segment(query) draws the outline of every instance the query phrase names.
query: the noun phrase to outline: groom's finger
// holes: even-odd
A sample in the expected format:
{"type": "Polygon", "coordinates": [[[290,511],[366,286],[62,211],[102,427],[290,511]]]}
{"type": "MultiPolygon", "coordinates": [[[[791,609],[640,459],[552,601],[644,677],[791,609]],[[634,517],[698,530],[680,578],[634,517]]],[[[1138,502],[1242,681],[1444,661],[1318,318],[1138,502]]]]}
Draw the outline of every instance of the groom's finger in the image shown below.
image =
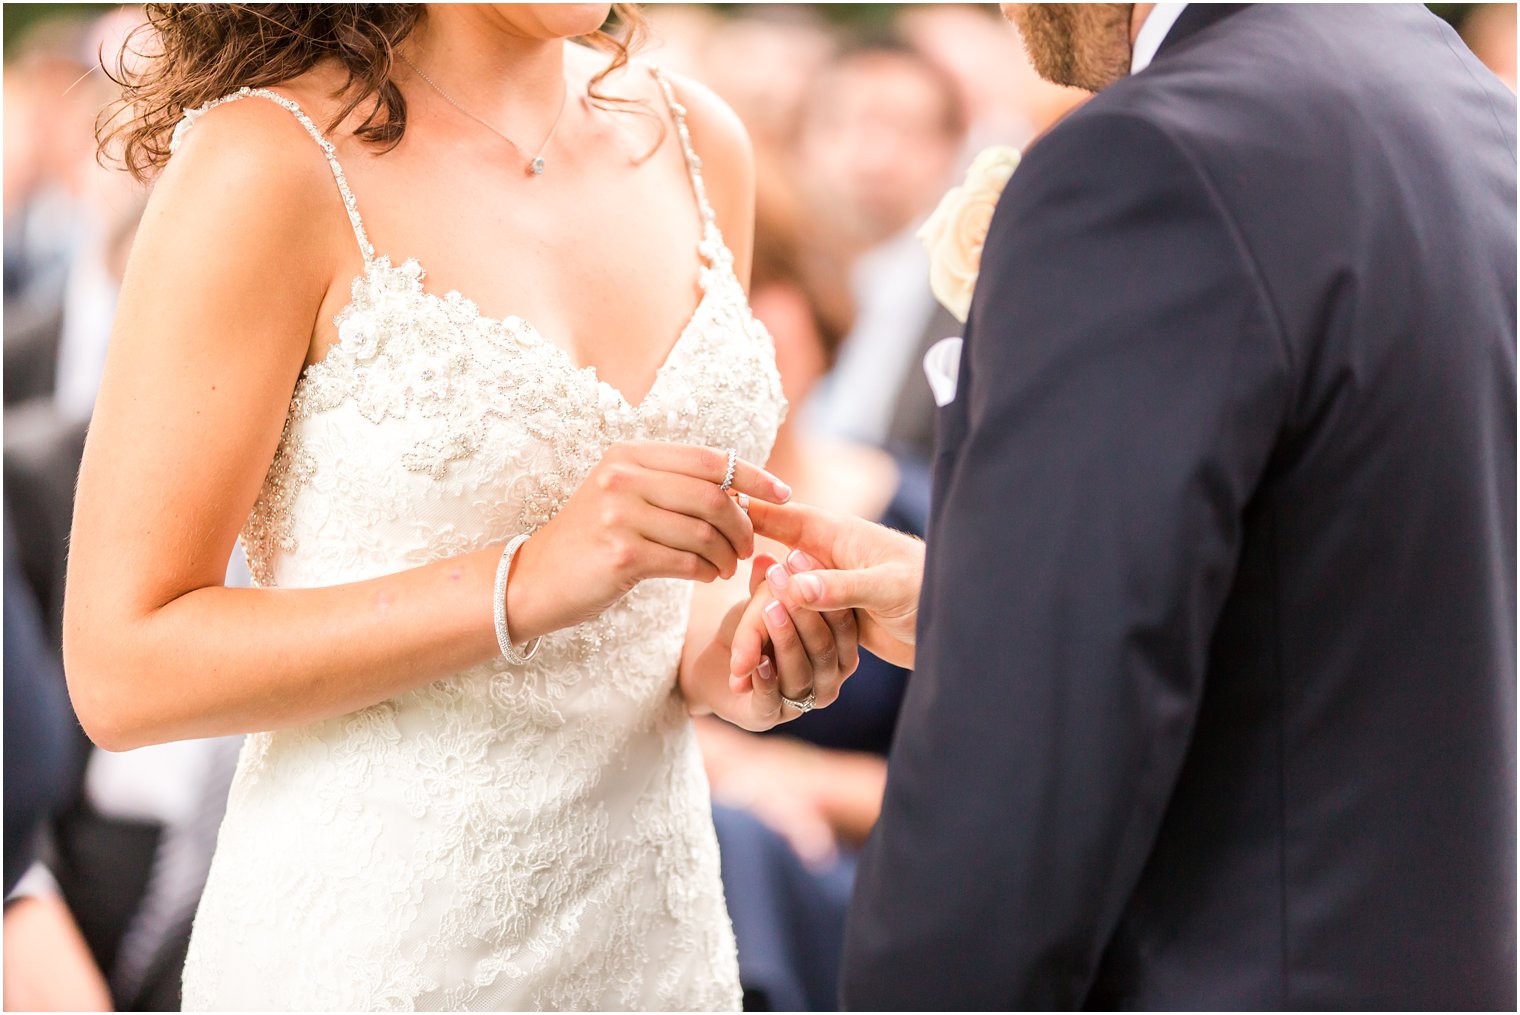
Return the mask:
{"type": "MultiPolygon", "coordinates": [[[[824,610],[822,615],[833,633],[839,654],[839,666],[841,682],[855,671],[859,662],[858,647],[859,632],[854,609],[824,610]]],[[[818,569],[820,564],[800,550],[794,550],[786,557],[786,570],[793,575],[818,569]]],[[[790,597],[796,601],[795,593],[790,597]]]]}
{"type": "MultiPolygon", "coordinates": [[[[795,684],[788,682],[783,672],[782,692],[793,698],[804,697],[810,690],[816,695],[818,707],[825,707],[835,700],[841,678],[842,654],[835,630],[827,615],[807,608],[787,608],[786,613],[804,648],[810,667],[810,673],[799,675],[795,684]]],[[[778,564],[766,573],[775,597],[786,607],[788,598],[785,591],[790,579],[786,567],[778,564]]],[[[773,644],[777,641],[776,627],[771,626],[773,644]]],[[[768,607],[767,622],[770,626],[774,620],[768,607]]]]}
{"type": "Polygon", "coordinates": [[[792,580],[798,600],[809,608],[820,611],[851,609],[862,609],[870,613],[890,614],[900,610],[904,591],[888,569],[881,566],[856,570],[817,570],[796,575],[792,580]]]}
{"type": "Polygon", "coordinates": [[[800,548],[823,561],[831,563],[832,546],[836,528],[825,513],[810,506],[796,503],[781,505],[751,502],[749,512],[750,520],[756,533],[770,538],[789,547],[800,548]]]}
{"type": "MultiPolygon", "coordinates": [[[[814,691],[815,667],[798,625],[781,600],[772,599],[761,612],[769,634],[773,658],[778,677],[779,693],[793,699],[801,699],[814,691]]],[[[821,631],[812,632],[821,640],[828,639],[827,628],[816,615],[805,611],[799,611],[799,618],[805,617],[816,622],[821,631]]],[[[825,660],[830,668],[833,660],[825,660]]]]}

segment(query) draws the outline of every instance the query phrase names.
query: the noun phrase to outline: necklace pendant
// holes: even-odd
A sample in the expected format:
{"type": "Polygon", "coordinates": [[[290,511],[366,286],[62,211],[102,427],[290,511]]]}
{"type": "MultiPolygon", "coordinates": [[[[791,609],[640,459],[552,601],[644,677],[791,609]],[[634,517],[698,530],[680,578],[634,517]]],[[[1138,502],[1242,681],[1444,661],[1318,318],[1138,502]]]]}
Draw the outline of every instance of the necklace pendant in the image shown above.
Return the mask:
{"type": "Polygon", "coordinates": [[[545,160],[541,157],[534,157],[529,165],[528,170],[531,175],[542,175],[545,169],[545,160]]]}

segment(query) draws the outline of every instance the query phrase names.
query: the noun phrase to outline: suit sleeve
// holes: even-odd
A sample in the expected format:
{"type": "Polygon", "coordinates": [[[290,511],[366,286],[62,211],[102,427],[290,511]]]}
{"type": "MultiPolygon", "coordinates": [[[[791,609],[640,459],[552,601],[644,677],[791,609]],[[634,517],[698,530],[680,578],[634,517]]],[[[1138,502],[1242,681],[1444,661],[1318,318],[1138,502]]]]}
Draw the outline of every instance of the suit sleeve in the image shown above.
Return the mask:
{"type": "Polygon", "coordinates": [[[1132,115],[1084,110],[1047,136],[1016,171],[993,219],[967,335],[960,393],[965,427],[941,450],[915,670],[894,744],[884,812],[863,860],[847,934],[843,1000],[858,1009],[1042,1009],[1079,1007],[1155,840],[1203,697],[1211,633],[1229,589],[1240,548],[1241,518],[1270,456],[1289,393],[1287,352],[1248,249],[1190,154],[1162,130],[1132,115]]]}

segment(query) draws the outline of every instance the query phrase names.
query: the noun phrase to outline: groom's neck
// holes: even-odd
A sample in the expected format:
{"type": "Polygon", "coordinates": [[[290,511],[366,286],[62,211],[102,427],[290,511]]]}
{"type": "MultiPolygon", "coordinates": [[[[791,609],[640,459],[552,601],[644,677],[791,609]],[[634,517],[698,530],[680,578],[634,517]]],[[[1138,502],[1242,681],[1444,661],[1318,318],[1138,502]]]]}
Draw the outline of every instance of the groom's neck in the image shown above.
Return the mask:
{"type": "Polygon", "coordinates": [[[1132,5],[1132,9],[1130,29],[1130,39],[1132,47],[1145,21],[1156,5],[1152,3],[1137,3],[1132,5]]]}

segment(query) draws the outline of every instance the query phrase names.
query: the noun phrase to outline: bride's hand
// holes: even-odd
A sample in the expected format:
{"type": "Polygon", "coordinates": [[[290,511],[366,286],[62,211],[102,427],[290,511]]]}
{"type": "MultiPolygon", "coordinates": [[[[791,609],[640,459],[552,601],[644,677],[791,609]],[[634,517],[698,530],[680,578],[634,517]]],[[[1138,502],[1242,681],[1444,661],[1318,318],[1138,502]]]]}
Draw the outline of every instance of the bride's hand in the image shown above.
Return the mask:
{"type": "MultiPolygon", "coordinates": [[[[668,577],[708,582],[737,573],[738,562],[753,553],[753,527],[733,498],[720,489],[728,467],[728,453],[714,448],[658,442],[628,442],[613,445],[559,512],[523,544],[513,565],[506,609],[514,638],[522,641],[593,618],[644,579],[668,577]]],[[[769,473],[743,460],[737,460],[731,489],[758,501],[785,503],[791,490],[769,473]]]]}
{"type": "Polygon", "coordinates": [[[759,732],[803,714],[782,701],[782,695],[799,701],[812,692],[820,708],[837,699],[840,685],[857,668],[859,656],[853,612],[846,610],[827,616],[803,607],[791,607],[779,600],[765,576],[781,566],[767,554],[757,554],[752,563],[749,599],[735,604],[725,616],[712,641],[692,659],[682,661],[681,690],[695,712],[710,711],[742,728],[759,732]]]}

